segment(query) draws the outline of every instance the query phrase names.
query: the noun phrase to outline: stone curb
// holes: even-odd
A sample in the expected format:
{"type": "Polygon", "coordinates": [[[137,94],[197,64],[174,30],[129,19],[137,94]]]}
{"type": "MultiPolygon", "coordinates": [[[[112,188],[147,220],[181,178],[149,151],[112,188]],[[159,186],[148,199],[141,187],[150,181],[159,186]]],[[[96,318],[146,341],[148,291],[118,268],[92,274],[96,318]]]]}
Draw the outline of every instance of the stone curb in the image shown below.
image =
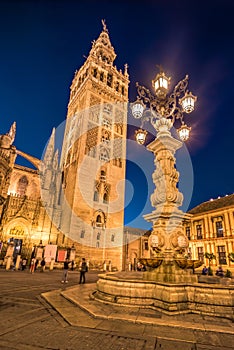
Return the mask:
{"type": "MultiPolygon", "coordinates": [[[[197,322],[188,322],[174,319],[176,316],[169,316],[173,319],[169,320],[168,316],[165,320],[157,318],[139,315],[129,315],[123,311],[124,306],[116,305],[119,310],[119,314],[118,312],[114,314],[110,311],[104,312],[99,305],[99,301],[90,298],[91,292],[95,290],[95,284],[90,284],[86,286],[78,286],[69,288],[64,291],[60,291],[60,295],[64,298],[70,302],[75,306],[82,310],[92,317],[97,320],[99,319],[113,321],[121,321],[133,323],[135,324],[168,326],[183,329],[197,330],[205,332],[214,332],[230,334],[234,334],[234,326],[226,326],[221,324],[217,325],[217,326],[204,320],[202,324],[197,322]],[[82,287],[82,295],[80,291],[82,287]]],[[[104,308],[108,309],[107,303],[100,303],[104,308]]],[[[131,310],[135,309],[136,310],[140,308],[136,307],[132,307],[131,310]]],[[[193,315],[196,317],[196,314],[193,315]]],[[[50,299],[50,303],[52,302],[50,299]]]]}

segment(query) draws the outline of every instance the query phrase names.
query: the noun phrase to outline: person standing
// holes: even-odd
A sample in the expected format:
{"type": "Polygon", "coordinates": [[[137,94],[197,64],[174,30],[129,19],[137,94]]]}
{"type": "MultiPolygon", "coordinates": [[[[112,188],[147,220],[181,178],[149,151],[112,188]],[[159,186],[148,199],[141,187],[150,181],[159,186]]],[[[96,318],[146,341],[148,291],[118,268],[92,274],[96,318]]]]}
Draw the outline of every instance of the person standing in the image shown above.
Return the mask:
{"type": "Polygon", "coordinates": [[[63,282],[68,283],[68,278],[67,280],[68,276],[69,263],[69,259],[67,257],[66,260],[64,262],[63,277],[61,282],[63,283],[65,283],[63,282]]]}
{"type": "Polygon", "coordinates": [[[84,285],[85,281],[85,273],[88,271],[88,267],[86,262],[84,257],[83,259],[82,257],[82,261],[80,265],[80,279],[79,284],[83,283],[84,285]]]}
{"type": "Polygon", "coordinates": [[[23,272],[26,268],[27,263],[27,259],[25,258],[23,258],[22,261],[21,268],[23,272]]]}
{"type": "Polygon", "coordinates": [[[36,259],[34,258],[31,259],[30,269],[30,273],[34,273],[36,261],[36,259]]]}
{"type": "Polygon", "coordinates": [[[41,261],[41,272],[44,272],[45,266],[46,263],[44,257],[41,261]]]}

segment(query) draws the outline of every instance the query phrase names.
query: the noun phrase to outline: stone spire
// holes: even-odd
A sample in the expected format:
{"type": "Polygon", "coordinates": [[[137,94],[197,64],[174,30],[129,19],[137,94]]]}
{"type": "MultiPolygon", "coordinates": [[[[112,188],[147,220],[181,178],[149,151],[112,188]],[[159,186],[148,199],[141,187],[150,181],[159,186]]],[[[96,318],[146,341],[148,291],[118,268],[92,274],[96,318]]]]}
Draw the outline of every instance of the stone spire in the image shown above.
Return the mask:
{"type": "Polygon", "coordinates": [[[12,122],[14,123],[12,124],[10,129],[7,135],[9,136],[11,140],[11,144],[13,144],[15,138],[16,132],[16,122],[12,122]]]}
{"type": "Polygon", "coordinates": [[[89,54],[91,56],[97,57],[99,60],[107,63],[112,64],[116,57],[116,55],[113,47],[110,41],[108,30],[106,25],[105,20],[102,20],[103,29],[97,40],[92,41],[92,46],[91,50],[89,54]]]}

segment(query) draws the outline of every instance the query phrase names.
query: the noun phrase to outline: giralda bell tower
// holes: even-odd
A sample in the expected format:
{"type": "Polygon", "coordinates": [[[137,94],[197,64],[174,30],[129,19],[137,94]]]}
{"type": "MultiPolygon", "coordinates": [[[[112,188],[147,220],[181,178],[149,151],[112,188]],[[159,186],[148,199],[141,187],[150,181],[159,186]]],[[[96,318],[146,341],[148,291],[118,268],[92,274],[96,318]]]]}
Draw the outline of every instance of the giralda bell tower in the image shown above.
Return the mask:
{"type": "Polygon", "coordinates": [[[129,77],[126,64],[123,73],[113,63],[116,57],[114,49],[111,44],[106,24],[102,21],[103,29],[97,40],[92,42],[92,47],[86,60],[82,67],[76,72],[70,88],[70,94],[61,159],[61,166],[63,173],[62,185],[63,203],[62,210],[61,229],[66,236],[73,241],[76,248],[76,254],[89,260],[91,266],[100,266],[111,261],[112,268],[122,269],[123,230],[124,222],[124,202],[126,154],[127,109],[129,77]]]}

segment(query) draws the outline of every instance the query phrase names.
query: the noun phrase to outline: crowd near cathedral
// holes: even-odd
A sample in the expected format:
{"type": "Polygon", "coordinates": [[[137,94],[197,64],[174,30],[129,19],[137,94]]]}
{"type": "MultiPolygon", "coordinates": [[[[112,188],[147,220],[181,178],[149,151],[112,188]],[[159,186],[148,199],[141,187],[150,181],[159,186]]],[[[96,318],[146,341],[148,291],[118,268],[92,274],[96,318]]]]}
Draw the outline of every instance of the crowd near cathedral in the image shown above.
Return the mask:
{"type": "MultiPolygon", "coordinates": [[[[103,28],[98,38],[92,42],[91,48],[83,65],[77,70],[71,83],[67,114],[64,124],[64,135],[60,149],[56,149],[56,129],[53,129],[42,158],[38,159],[24,150],[19,150],[15,141],[17,126],[14,120],[8,130],[1,130],[0,143],[0,267],[9,269],[20,264],[24,258],[29,265],[32,258],[36,258],[39,264],[44,256],[47,266],[58,268],[67,257],[78,264],[83,257],[87,260],[91,269],[109,269],[115,271],[136,269],[139,258],[150,257],[148,239],[150,231],[124,226],[124,210],[125,188],[116,186],[120,183],[124,183],[126,171],[126,150],[129,77],[127,64],[120,70],[115,65],[116,53],[111,43],[108,30],[103,20],[103,28]],[[17,164],[17,157],[22,157],[31,163],[31,167],[17,164]]],[[[189,218],[183,222],[184,231],[189,241],[188,258],[200,260],[208,266],[207,253],[216,257],[210,263],[215,266],[222,265],[225,270],[234,271],[234,194],[202,203],[189,211],[189,218]]]]}

